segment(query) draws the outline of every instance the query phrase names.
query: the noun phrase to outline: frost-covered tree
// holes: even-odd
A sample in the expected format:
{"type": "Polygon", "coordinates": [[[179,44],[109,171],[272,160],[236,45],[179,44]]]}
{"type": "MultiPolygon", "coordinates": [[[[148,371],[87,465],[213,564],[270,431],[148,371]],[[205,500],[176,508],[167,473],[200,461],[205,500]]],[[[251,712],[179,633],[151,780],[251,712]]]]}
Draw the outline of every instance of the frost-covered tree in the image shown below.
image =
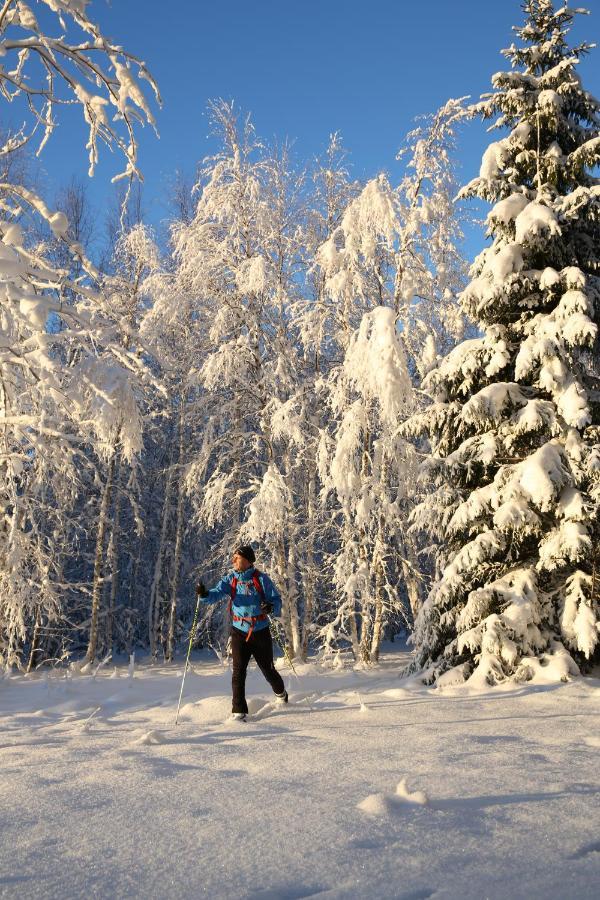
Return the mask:
{"type": "Polygon", "coordinates": [[[288,460],[293,460],[291,477],[287,479],[293,498],[293,515],[287,517],[288,544],[292,550],[291,561],[296,567],[297,594],[294,599],[297,610],[297,632],[289,636],[290,649],[306,660],[311,645],[318,642],[318,622],[325,613],[334,589],[331,577],[331,551],[335,545],[335,530],[330,512],[320,500],[319,455],[322,434],[330,415],[317,389],[322,379],[339,360],[339,353],[332,340],[332,316],[327,294],[325,274],[314,262],[318,249],[338,227],[350,199],[358,193],[361,185],[350,180],[346,159],[347,153],[338,134],[334,133],[322,158],[318,159],[306,183],[305,213],[300,216],[300,226],[297,231],[302,247],[302,289],[298,296],[291,296],[289,312],[291,333],[295,348],[289,359],[293,364],[293,384],[285,401],[274,398],[269,408],[271,432],[278,448],[284,447],[288,460]]]}
{"type": "Polygon", "coordinates": [[[213,565],[222,565],[229,557],[231,547],[241,536],[262,541],[262,558],[270,568],[282,591],[285,620],[293,619],[289,598],[287,554],[281,531],[272,529],[280,513],[287,522],[289,510],[265,517],[258,529],[256,516],[250,516],[249,504],[261,494],[261,486],[268,473],[287,472],[285,454],[277,458],[270,421],[273,401],[285,399],[290,389],[293,350],[287,331],[286,319],[290,292],[294,290],[294,249],[297,244],[289,199],[294,189],[289,180],[287,153],[271,154],[261,145],[248,118],[241,125],[232,105],[221,102],[212,105],[213,120],[222,142],[222,151],[202,166],[194,219],[177,227],[174,240],[178,282],[199,300],[193,324],[199,339],[194,375],[204,391],[205,422],[200,445],[185,476],[199,524],[213,533],[213,565]]]}
{"type": "MultiPolygon", "coordinates": [[[[98,286],[98,274],[79,243],[73,241],[65,213],[49,208],[40,195],[16,178],[0,182],[0,402],[1,430],[0,625],[0,659],[17,664],[31,624],[56,617],[60,588],[56,564],[64,535],[64,504],[68,504],[83,457],[82,446],[105,441],[115,407],[106,383],[111,367],[114,377],[123,360],[105,326],[109,312],[98,286]],[[32,216],[42,220],[56,241],[68,245],[68,254],[59,265],[28,237],[26,227],[32,216]],[[100,345],[106,353],[101,360],[98,350],[100,345]]],[[[0,10],[0,51],[4,60],[0,73],[0,90],[4,99],[13,104],[26,122],[21,131],[8,137],[0,148],[0,160],[4,160],[42,134],[38,154],[54,129],[56,109],[64,102],[79,104],[89,128],[90,172],[96,164],[99,140],[121,151],[126,160],[124,176],[137,174],[134,123],[142,118],[152,123],[153,117],[133,70],[155,86],[144,65],[105,37],[86,14],[86,3],[79,0],[43,0],[45,31],[28,4],[19,0],[7,0],[0,10]],[[106,107],[114,105],[116,118],[108,118],[106,107]],[[56,27],[57,38],[48,33],[56,27]]],[[[11,175],[10,167],[1,164],[0,169],[11,175]]]]}
{"type": "Polygon", "coordinates": [[[305,174],[294,166],[288,146],[284,145],[269,152],[264,161],[263,193],[265,212],[262,248],[269,277],[266,289],[262,324],[263,370],[268,399],[262,411],[260,422],[265,451],[252,500],[248,504],[241,533],[244,540],[258,540],[266,552],[268,563],[282,595],[282,619],[286,642],[291,653],[298,655],[302,641],[299,603],[303,577],[298,543],[304,515],[303,493],[304,471],[294,428],[289,432],[287,424],[294,421],[293,411],[297,402],[302,370],[299,350],[291,323],[290,311],[301,291],[306,271],[304,245],[305,174]]]}
{"type": "Polygon", "coordinates": [[[160,101],[156,84],[144,63],[105,36],[87,13],[88,0],[38,0],[40,15],[39,22],[31,5],[22,0],[5,0],[0,11],[0,44],[4,61],[0,75],[0,89],[5,100],[14,104],[26,117],[25,126],[3,147],[3,153],[29,142],[41,131],[37,154],[42,150],[57,124],[56,112],[63,103],[78,103],[88,128],[89,174],[93,174],[97,163],[99,142],[119,151],[126,159],[125,170],[113,180],[138,174],[135,123],[145,120],[154,126],[154,116],[138,80],[144,78],[160,101]],[[114,116],[109,115],[110,107],[114,107],[114,116]],[[57,36],[48,33],[56,28],[57,36]]]}
{"type": "MultiPolygon", "coordinates": [[[[95,657],[99,638],[98,623],[104,585],[108,584],[104,646],[110,652],[113,646],[115,608],[119,583],[118,551],[123,501],[125,495],[136,512],[136,461],[142,449],[142,408],[152,386],[150,371],[142,358],[144,349],[139,336],[141,317],[145,311],[146,297],[143,284],[160,266],[159,253],[150,230],[141,223],[120,235],[115,244],[112,275],[103,277],[102,286],[110,330],[112,360],[110,364],[103,360],[97,382],[109,401],[112,413],[100,452],[102,487],[96,527],[90,632],[86,658],[91,661],[95,657]]],[[[133,515],[137,530],[141,529],[140,516],[133,515]]]]}
{"type": "Polygon", "coordinates": [[[427,472],[437,479],[438,491],[418,514],[447,539],[445,565],[418,618],[415,637],[418,666],[428,668],[428,678],[450,681],[469,677],[490,684],[511,676],[529,680],[543,667],[564,679],[597,652],[599,621],[600,455],[600,384],[598,326],[600,319],[600,193],[593,169],[600,161],[600,105],[582,86],[576,66],[589,45],[568,46],[567,35],[577,10],[554,7],[551,0],[526,0],[524,26],[516,29],[519,41],[504,51],[513,68],[493,76],[493,90],[474,109],[507,133],[485,150],[479,175],[462,193],[494,203],[487,220],[490,244],[472,264],[472,280],[462,296],[465,311],[479,321],[481,335],[458,346],[425,379],[434,403],[410,424],[410,431],[431,436],[434,455],[427,472]]]}
{"type": "Polygon", "coordinates": [[[402,607],[398,587],[400,571],[398,556],[405,549],[398,547],[403,519],[401,504],[407,495],[405,488],[410,480],[410,455],[403,440],[397,437],[397,423],[411,411],[412,386],[394,309],[378,304],[363,315],[359,327],[351,336],[341,369],[336,370],[328,403],[336,421],[330,438],[324,430],[320,459],[320,472],[325,494],[334,489],[339,508],[340,544],[335,558],[334,583],[343,601],[337,603],[334,616],[321,629],[327,648],[345,632],[350,637],[356,659],[364,663],[377,662],[385,622],[402,607]]]}
{"type": "Polygon", "coordinates": [[[317,387],[332,416],[321,431],[320,468],[325,498],[333,491],[339,505],[339,540],[334,573],[338,601],[336,614],[321,629],[328,645],[344,632],[351,638],[355,656],[366,663],[377,660],[385,622],[394,614],[401,619],[404,599],[397,585],[403,580],[414,609],[419,595],[416,548],[408,531],[409,502],[406,487],[413,479],[413,454],[397,433],[397,425],[414,410],[413,386],[462,326],[455,299],[462,277],[462,262],[456,246],[460,232],[453,208],[453,182],[450,152],[457,120],[464,115],[459,101],[451,101],[423,126],[408,136],[406,175],[396,189],[383,174],[370,182],[348,203],[339,223],[317,252],[316,260],[324,279],[325,305],[329,318],[323,330],[329,339],[330,369],[317,387]]]}
{"type": "MultiPolygon", "coordinates": [[[[152,472],[152,489],[161,499],[154,504],[157,514],[147,513],[151,524],[149,538],[155,532],[152,548],[151,578],[146,591],[148,632],[151,655],[156,658],[162,645],[167,661],[174,657],[184,544],[187,534],[192,532],[195,548],[203,547],[204,532],[196,522],[190,530],[191,511],[185,483],[188,467],[206,452],[203,441],[208,401],[201,382],[200,371],[205,355],[208,351],[205,301],[184,260],[174,256],[169,267],[149,276],[143,288],[152,301],[142,323],[142,335],[158,363],[166,397],[152,409],[156,422],[148,429],[150,447],[154,447],[154,460],[147,460],[146,468],[152,472]]],[[[172,248],[176,246],[183,229],[190,224],[191,217],[177,220],[172,226],[172,248]]]]}

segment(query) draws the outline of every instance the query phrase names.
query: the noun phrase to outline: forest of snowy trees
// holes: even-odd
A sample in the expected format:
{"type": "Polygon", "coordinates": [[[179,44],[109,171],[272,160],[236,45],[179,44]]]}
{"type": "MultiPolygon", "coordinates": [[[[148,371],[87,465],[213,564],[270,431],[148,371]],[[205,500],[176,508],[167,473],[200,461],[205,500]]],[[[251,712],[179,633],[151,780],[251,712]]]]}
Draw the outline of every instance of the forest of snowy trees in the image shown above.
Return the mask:
{"type": "MultiPolygon", "coordinates": [[[[220,149],[199,164],[196,184],[175,183],[167,233],[155,235],[143,217],[135,133],[142,122],[153,125],[161,96],[144,63],[106,38],[88,17],[85,0],[7,0],[0,6],[1,99],[17,105],[26,125],[1,137],[0,226],[0,661],[27,671],[71,661],[83,666],[111,655],[142,650],[169,662],[190,634],[198,577],[210,582],[228,568],[232,547],[249,542],[283,595],[282,629],[291,655],[341,666],[346,656],[364,667],[377,662],[383,639],[411,632],[417,669],[428,682],[530,680],[545,666],[563,678],[597,661],[600,638],[600,209],[600,104],[581,84],[576,64],[591,47],[571,44],[568,31],[578,11],[543,0],[525,0],[523,23],[506,54],[508,69],[493,76],[492,91],[479,101],[451,100],[407,135],[400,156],[404,176],[395,184],[384,174],[362,184],[351,178],[343,139],[333,133],[319,160],[302,166],[285,146],[269,147],[233,103],[214,101],[209,114],[220,149]],[[104,249],[92,243],[85,189],[71,184],[52,206],[37,182],[33,157],[42,150],[66,101],[79,105],[87,126],[90,174],[106,144],[124,161],[104,249]],[[461,189],[455,174],[462,130],[477,116],[495,129],[476,178],[461,189]],[[470,266],[462,254],[465,203],[472,196],[488,205],[481,252],[470,266]]],[[[223,652],[228,626],[226,608],[211,606],[200,624],[196,642],[223,652]]]]}

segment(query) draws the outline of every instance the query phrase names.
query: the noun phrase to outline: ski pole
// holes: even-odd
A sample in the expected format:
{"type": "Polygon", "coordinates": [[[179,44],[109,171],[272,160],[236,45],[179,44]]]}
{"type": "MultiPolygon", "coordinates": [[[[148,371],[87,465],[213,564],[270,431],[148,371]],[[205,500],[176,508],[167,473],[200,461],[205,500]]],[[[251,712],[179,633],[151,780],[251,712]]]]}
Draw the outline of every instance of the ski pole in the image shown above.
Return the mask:
{"type": "Polygon", "coordinates": [[[270,624],[270,628],[272,636],[274,637],[278,645],[282,651],[287,662],[297,679],[298,675],[292,661],[286,646],[284,642],[283,644],[280,639],[274,622],[271,616],[269,614],[268,619],[270,624]]]}
{"type": "Polygon", "coordinates": [[[187,672],[192,645],[196,626],[201,598],[200,594],[198,594],[196,606],[191,630],[190,635],[190,639],[186,659],[180,692],[175,722],[175,726],[178,724],[178,720],[183,692],[185,679],[187,672]]]}
{"type": "MultiPolygon", "coordinates": [[[[299,684],[300,684],[300,679],[285,644],[281,642],[275,623],[269,614],[268,619],[270,626],[270,632],[275,639],[299,684]]],[[[305,699],[311,711],[313,711],[314,707],[306,695],[305,699]]]]}

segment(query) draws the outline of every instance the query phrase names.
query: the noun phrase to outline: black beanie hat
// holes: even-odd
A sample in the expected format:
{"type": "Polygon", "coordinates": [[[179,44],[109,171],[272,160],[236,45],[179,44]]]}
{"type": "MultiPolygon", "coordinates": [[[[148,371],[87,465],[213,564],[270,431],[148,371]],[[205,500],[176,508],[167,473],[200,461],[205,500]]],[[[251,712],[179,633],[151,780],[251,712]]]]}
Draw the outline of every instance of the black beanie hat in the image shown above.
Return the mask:
{"type": "Polygon", "coordinates": [[[251,546],[242,546],[237,548],[236,553],[238,554],[251,563],[254,564],[256,558],[254,551],[251,546]]]}

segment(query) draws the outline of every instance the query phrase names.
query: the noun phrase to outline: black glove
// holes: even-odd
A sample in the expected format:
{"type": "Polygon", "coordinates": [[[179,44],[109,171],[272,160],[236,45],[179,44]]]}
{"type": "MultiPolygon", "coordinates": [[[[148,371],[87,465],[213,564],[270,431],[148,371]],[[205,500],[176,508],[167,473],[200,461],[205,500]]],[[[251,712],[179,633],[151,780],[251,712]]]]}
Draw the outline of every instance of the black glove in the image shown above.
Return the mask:
{"type": "Polygon", "coordinates": [[[273,604],[266,600],[262,600],[260,604],[261,613],[265,615],[270,615],[273,611],[273,604]]]}
{"type": "Polygon", "coordinates": [[[205,598],[208,596],[209,592],[205,585],[201,580],[196,586],[196,593],[198,597],[205,598]]]}

